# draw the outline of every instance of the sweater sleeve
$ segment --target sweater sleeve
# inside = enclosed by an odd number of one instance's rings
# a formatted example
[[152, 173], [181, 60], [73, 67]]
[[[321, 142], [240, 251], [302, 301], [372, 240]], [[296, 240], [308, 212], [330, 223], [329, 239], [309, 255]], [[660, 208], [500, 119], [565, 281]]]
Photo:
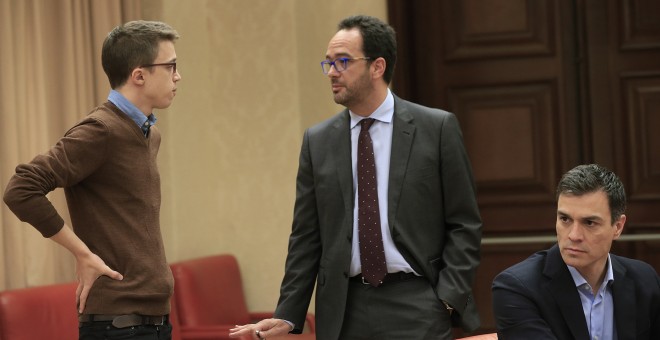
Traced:
[[88, 117], [72, 128], [48, 151], [35, 157], [31, 162], [17, 166], [14, 174], [7, 185], [3, 198], [10, 210], [22, 221], [31, 224], [46, 238], [53, 236], [63, 227], [65, 222], [45, 195], [59, 187], [68, 187], [76, 184], [91, 174], [103, 162], [108, 134], [108, 129], [102, 122]]

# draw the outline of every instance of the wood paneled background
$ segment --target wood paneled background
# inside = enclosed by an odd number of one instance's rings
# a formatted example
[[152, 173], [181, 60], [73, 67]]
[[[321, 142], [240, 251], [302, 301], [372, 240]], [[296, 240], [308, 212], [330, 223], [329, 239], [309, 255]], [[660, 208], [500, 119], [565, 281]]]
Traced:
[[409, 1], [389, 0], [389, 21], [397, 32], [399, 51], [393, 86], [399, 96], [425, 105], [453, 111], [460, 121], [477, 182], [478, 198], [484, 224], [482, 259], [475, 284], [475, 295], [482, 320], [481, 333], [495, 331], [491, 305], [490, 285], [495, 275], [505, 268], [554, 243], [556, 211], [555, 185], [564, 172], [581, 163], [598, 163], [615, 171], [625, 184], [628, 197], [627, 221], [623, 239], [615, 242], [613, 253], [645, 260], [660, 270], [660, 174], [660, 120], [660, 1], [650, 0], [423, 0]]

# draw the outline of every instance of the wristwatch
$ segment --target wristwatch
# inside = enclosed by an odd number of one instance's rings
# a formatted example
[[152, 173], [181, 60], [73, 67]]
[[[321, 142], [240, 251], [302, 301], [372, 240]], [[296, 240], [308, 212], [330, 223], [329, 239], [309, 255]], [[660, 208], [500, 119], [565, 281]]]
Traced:
[[452, 313], [453, 315], [454, 308], [449, 305], [446, 301], [442, 300], [441, 300], [445, 307], [448, 311], [451, 317]]

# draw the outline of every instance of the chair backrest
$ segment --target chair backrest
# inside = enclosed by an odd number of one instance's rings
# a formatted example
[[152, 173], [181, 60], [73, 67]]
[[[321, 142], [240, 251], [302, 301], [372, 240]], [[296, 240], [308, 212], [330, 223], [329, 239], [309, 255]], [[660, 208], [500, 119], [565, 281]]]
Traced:
[[175, 291], [178, 319], [181, 326], [201, 326], [245, 324], [251, 322], [245, 300], [239, 268], [235, 257], [231, 255], [216, 255], [207, 257], [183, 261], [171, 264], [172, 271], [175, 281]]
[[171, 301], [171, 310], [169, 316], [169, 320], [172, 326], [172, 340], [182, 340], [182, 338], [179, 319], [176, 307], [176, 300], [174, 296], [173, 295], [170, 301]]
[[77, 283], [70, 283], [42, 286], [4, 291], [0, 292], [0, 339], [5, 340], [21, 339], [26, 340], [69, 340], [78, 338], [78, 324], [75, 295]]

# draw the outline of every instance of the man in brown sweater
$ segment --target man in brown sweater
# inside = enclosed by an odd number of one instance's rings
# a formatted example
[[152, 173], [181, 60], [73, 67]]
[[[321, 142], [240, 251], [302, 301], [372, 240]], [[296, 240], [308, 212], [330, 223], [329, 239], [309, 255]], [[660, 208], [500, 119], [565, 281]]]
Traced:
[[[19, 164], [4, 193], [4, 201], [20, 220], [32, 224], [45, 238], [50, 238], [70, 251], [76, 257], [78, 286], [77, 300], [80, 323], [80, 339], [171, 339], [171, 327], [168, 320], [173, 281], [165, 255], [159, 222], [161, 196], [157, 157], [161, 136], [154, 124], [156, 120], [152, 110], [168, 108], [172, 102], [181, 76], [177, 71], [174, 43], [179, 33], [163, 22], [133, 21], [114, 28], [105, 39], [102, 50], [102, 65], [112, 88], [107, 101], [91, 111], [88, 116], [74, 126], [48, 151], [35, 157], [29, 164]], [[64, 188], [73, 228], [68, 227], [45, 195], [59, 187]]]

